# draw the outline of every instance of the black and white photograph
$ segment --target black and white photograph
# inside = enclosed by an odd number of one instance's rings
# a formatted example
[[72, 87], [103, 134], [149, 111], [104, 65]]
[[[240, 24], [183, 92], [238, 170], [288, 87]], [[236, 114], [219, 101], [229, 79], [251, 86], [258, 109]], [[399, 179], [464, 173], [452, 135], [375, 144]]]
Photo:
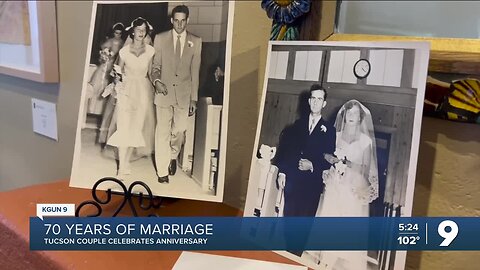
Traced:
[[[252, 161], [244, 216], [256, 217], [400, 217], [411, 216], [421, 121], [429, 55], [429, 44], [418, 42], [375, 43], [361, 42], [271, 42], [258, 125]], [[355, 270], [404, 269], [406, 252], [384, 251], [285, 251], [280, 254], [316, 269], [342, 269]]]
[[[78, 124], [72, 173], [70, 185], [74, 187], [91, 188], [97, 180], [106, 177], [114, 177], [122, 181], [127, 187], [134, 181], [142, 181], [149, 186], [154, 195], [160, 196], [222, 202], [223, 195], [228, 108], [228, 94], [233, 16], [233, 5], [228, 1], [185, 1], [177, 2], [155, 1], [98, 1], [93, 6]], [[103, 184], [98, 189], [115, 189], [120, 187]]]

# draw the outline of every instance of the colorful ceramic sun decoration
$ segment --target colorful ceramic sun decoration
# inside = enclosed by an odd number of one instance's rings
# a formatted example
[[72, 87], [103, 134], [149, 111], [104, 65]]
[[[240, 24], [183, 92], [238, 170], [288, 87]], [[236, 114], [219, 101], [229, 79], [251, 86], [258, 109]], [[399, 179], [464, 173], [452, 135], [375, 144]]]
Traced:
[[427, 115], [460, 122], [475, 123], [480, 124], [480, 80], [473, 78], [463, 78], [448, 83], [434, 79], [427, 80], [426, 92], [424, 104], [424, 114]]
[[268, 17], [272, 19], [273, 21], [270, 40], [297, 40], [299, 36], [299, 26], [301, 21], [300, 17], [301, 17], [310, 11], [311, 0], [262, 0], [261, 6], [266, 12]]
[[444, 117], [447, 119], [461, 122], [480, 123], [480, 80], [472, 78], [466, 78], [468, 79], [456, 80], [452, 82], [450, 87], [451, 91], [449, 95], [445, 98], [443, 102], [439, 107], [439, 111], [443, 113]]

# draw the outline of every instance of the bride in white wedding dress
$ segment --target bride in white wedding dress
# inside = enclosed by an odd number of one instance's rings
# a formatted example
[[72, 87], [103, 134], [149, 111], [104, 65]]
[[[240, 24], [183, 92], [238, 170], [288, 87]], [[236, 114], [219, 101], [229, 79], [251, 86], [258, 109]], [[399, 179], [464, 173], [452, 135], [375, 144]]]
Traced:
[[[326, 159], [332, 164], [330, 170], [324, 172], [323, 179], [325, 186], [323, 198], [319, 204], [317, 216], [324, 217], [369, 217], [369, 204], [378, 198], [378, 173], [373, 122], [370, 111], [357, 100], [350, 100], [343, 105], [337, 114], [335, 125], [336, 131], [336, 148], [334, 156], [326, 155]], [[367, 269], [367, 251], [323, 251], [312, 254], [328, 269], [337, 269], [360, 270]]]
[[155, 121], [153, 98], [153, 88], [148, 76], [150, 69], [155, 50], [152, 46], [145, 43], [145, 39], [150, 28], [150, 24], [142, 17], [137, 17], [128, 28], [133, 42], [119, 50], [120, 59], [119, 64], [120, 68], [124, 70], [124, 78], [123, 87], [119, 87], [117, 95], [116, 115], [117, 129], [108, 140], [107, 144], [118, 148], [119, 163], [117, 175], [122, 178], [131, 173], [131, 168], [130, 161], [134, 149], [143, 148], [153, 149]]

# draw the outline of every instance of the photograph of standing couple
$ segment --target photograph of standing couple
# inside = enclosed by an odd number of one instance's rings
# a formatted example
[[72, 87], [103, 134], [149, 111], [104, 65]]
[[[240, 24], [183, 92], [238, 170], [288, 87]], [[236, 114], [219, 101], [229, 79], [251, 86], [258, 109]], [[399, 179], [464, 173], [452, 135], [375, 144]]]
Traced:
[[156, 195], [217, 201], [222, 199], [225, 139], [220, 137], [226, 133], [226, 109], [223, 98], [229, 96], [223, 80], [228, 52], [227, 47], [228, 34], [229, 2], [196, 2], [186, 4], [171, 2], [94, 4], [84, 89], [80, 111], [79, 124], [71, 182], [72, 186], [91, 188], [97, 179], [110, 176], [121, 180], [128, 186], [131, 182], [140, 180], [146, 183]]
[[[333, 125], [322, 117], [322, 111], [327, 105], [327, 91], [318, 84], [313, 84], [310, 89], [308, 99], [309, 113], [304, 115], [282, 131], [273, 164], [278, 167], [278, 183], [283, 192], [284, 199], [283, 212], [283, 217], [369, 217], [369, 204], [378, 198], [378, 175], [374, 131], [370, 111], [357, 100], [348, 100], [339, 110]], [[332, 267], [341, 256], [336, 255], [347, 255], [344, 261], [352, 266], [345, 269], [366, 269], [367, 263], [366, 252], [352, 252], [348, 253], [311, 251], [303, 256], [309, 256], [316, 261]], [[292, 251], [295, 255], [302, 256], [303, 251]]]
[[[341, 107], [337, 114], [334, 126], [322, 118], [322, 110], [327, 104], [327, 91], [319, 85], [315, 84], [310, 88], [308, 101], [310, 113], [299, 119], [283, 131], [280, 138], [276, 157], [274, 163], [278, 168], [281, 186], [284, 190], [284, 201], [283, 216], [368, 216], [368, 208], [358, 206], [372, 201], [378, 197], [378, 171], [376, 167], [376, 152], [372, 120], [369, 110], [357, 100], [350, 100]], [[325, 200], [319, 205], [320, 196], [323, 192]], [[338, 193], [342, 194], [343, 200], [337, 203]]]
[[[428, 59], [428, 51], [423, 44], [395, 44], [368, 43], [356, 44], [328, 42], [272, 42], [266, 81], [258, 125], [245, 208], [245, 216], [267, 217], [393, 217], [410, 215], [413, 192], [415, 165], [410, 163], [411, 159], [416, 160], [421, 109], [417, 105], [422, 103]], [[396, 251], [341, 251], [287, 250], [283, 255], [316, 269], [394, 269], [394, 259], [406, 255]], [[284, 240], [304, 243], [309, 239], [285, 239]]]

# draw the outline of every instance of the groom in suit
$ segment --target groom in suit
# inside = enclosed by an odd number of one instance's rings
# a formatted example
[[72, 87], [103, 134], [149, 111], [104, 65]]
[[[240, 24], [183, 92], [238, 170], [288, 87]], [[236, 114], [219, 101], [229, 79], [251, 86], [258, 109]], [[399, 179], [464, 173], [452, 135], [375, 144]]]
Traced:
[[201, 57], [202, 39], [186, 31], [189, 19], [189, 8], [183, 4], [172, 9], [171, 20], [174, 29], [156, 35], [154, 41], [155, 54], [153, 59], [151, 76], [155, 89], [154, 103], [156, 107], [156, 116], [157, 122], [155, 134], [155, 161], [159, 183], [169, 183], [168, 175], [174, 175], [177, 168], [176, 160], [184, 140], [184, 135], [187, 127], [188, 117], [195, 113], [198, 98], [199, 76]]
[[284, 216], [289, 217], [297, 216], [310, 217], [314, 217], [316, 213], [320, 197], [324, 189], [324, 185], [322, 177], [323, 171], [329, 169], [331, 165], [325, 159], [323, 155], [327, 153], [332, 154], [335, 150], [335, 128], [327, 123], [322, 115], [322, 109], [326, 106], [327, 92], [319, 85], [315, 84], [310, 87], [308, 103], [310, 110], [291, 126], [284, 129], [280, 137], [275, 163], [279, 169], [279, 179], [284, 179], [284, 196], [285, 200], [284, 207]]

